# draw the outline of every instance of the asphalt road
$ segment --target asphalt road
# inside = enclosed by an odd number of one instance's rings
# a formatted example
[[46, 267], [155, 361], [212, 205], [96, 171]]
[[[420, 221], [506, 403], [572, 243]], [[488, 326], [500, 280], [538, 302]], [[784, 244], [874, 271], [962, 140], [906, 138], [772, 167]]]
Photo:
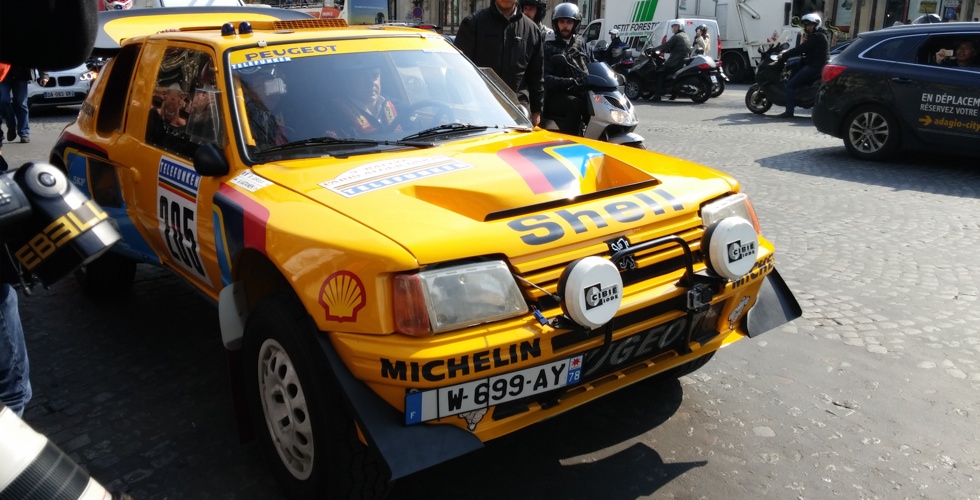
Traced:
[[[752, 198], [765, 234], [777, 247], [776, 265], [803, 305], [804, 316], [789, 325], [722, 350], [706, 367], [678, 381], [648, 381], [489, 444], [483, 450], [402, 479], [393, 486], [391, 498], [727, 499], [731, 498], [980, 499], [980, 323], [978, 319], [980, 177], [974, 160], [942, 155], [907, 154], [889, 164], [852, 161], [839, 140], [818, 134], [807, 119], [783, 120], [753, 115], [744, 108], [745, 85], [731, 85], [721, 97], [698, 106], [688, 102], [636, 103], [648, 149], [688, 159], [733, 174]], [[109, 300], [83, 297], [72, 278], [21, 300], [29, 345], [35, 395], [24, 418], [105, 484], [140, 498], [281, 498], [255, 446], [238, 444], [215, 308], [165, 272], [142, 267], [132, 294]], [[32, 144], [6, 144], [3, 154], [13, 163], [44, 158], [59, 130], [71, 117], [71, 110], [36, 114]]]

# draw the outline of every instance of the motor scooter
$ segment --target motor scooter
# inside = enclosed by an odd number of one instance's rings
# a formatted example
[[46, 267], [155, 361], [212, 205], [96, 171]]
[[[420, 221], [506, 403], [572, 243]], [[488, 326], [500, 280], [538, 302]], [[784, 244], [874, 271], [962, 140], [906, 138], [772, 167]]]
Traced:
[[[711, 95], [713, 85], [718, 83], [718, 65], [712, 57], [705, 55], [697, 55], [691, 58], [685, 59], [681, 67], [675, 72], [665, 78], [664, 85], [665, 94], [688, 98], [697, 103], [706, 102]], [[642, 97], [647, 98], [653, 96], [656, 89], [657, 72], [665, 63], [664, 55], [648, 48], [628, 72], [624, 95], [630, 99], [635, 100]]]
[[[761, 51], [762, 57], [760, 64], [756, 71], [756, 83], [750, 86], [745, 97], [745, 105], [752, 112], [756, 114], [765, 114], [773, 105], [782, 106], [786, 105], [786, 85], [792, 74], [791, 68], [799, 63], [799, 58], [792, 58], [786, 62], [779, 62], [778, 54], [789, 47], [789, 43], [782, 43], [778, 40], [770, 48]], [[820, 85], [822, 79], [818, 78], [812, 82], [797, 89], [795, 96], [795, 105], [800, 108], [809, 109], [814, 105]]]
[[[587, 65], [588, 75], [586, 80], [588, 109], [583, 137], [611, 143], [643, 148], [643, 137], [634, 132], [638, 121], [633, 105], [619, 90], [622, 76], [614, 72], [605, 62], [592, 62]], [[559, 128], [553, 119], [544, 114], [541, 119], [540, 128], [559, 132]]]

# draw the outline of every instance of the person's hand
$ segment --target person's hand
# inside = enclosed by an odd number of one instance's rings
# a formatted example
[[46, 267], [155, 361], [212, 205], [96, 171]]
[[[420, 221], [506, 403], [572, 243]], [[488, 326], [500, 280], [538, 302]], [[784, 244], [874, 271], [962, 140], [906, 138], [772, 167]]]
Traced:
[[936, 54], [936, 61], [937, 63], [941, 63], [945, 60], [946, 56], [946, 50], [944, 49], [940, 49]]
[[50, 79], [48, 76], [42, 76], [37, 79], [39, 85], [43, 87], [43, 86], [47, 86], [46, 85]]
[[538, 126], [540, 122], [541, 117], [541, 113], [539, 112], [533, 112], [531, 115], [531, 121], [533, 126]]

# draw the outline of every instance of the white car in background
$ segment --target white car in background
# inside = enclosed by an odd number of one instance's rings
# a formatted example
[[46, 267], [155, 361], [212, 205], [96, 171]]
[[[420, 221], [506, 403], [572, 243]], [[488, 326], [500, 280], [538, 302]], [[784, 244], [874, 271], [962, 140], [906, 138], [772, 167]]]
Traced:
[[49, 79], [43, 88], [37, 81], [33, 80], [28, 84], [28, 104], [30, 108], [46, 106], [80, 105], [86, 97], [90, 88], [98, 73], [90, 68], [86, 63], [75, 68], [66, 70], [48, 71]]

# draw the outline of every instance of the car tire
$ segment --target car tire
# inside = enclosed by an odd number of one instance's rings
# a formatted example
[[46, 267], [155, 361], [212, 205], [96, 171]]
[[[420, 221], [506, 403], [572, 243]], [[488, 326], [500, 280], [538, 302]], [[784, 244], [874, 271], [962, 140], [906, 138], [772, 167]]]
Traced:
[[250, 313], [245, 328], [243, 344], [245, 395], [253, 427], [275, 476], [290, 498], [377, 498], [383, 496], [388, 486], [387, 475], [375, 454], [359, 440], [353, 417], [316, 337], [321, 334], [293, 292], [288, 289], [263, 298]]
[[137, 268], [137, 262], [120, 254], [108, 251], [89, 263], [79, 267], [74, 274], [77, 281], [84, 293], [97, 296], [119, 295], [127, 292], [134, 281]]
[[751, 75], [751, 70], [748, 61], [743, 53], [739, 51], [729, 51], [721, 56], [722, 68], [726, 76], [734, 83], [740, 83], [749, 79]]
[[712, 98], [716, 98], [720, 96], [724, 92], [725, 88], [725, 82], [723, 79], [719, 78], [717, 82], [712, 85], [710, 96]]
[[848, 115], [843, 125], [843, 138], [846, 149], [855, 157], [862, 160], [875, 161], [885, 160], [893, 156], [899, 148], [901, 140], [901, 131], [898, 121], [892, 113], [884, 107], [876, 105], [871, 105], [858, 108]]
[[641, 96], [643, 94], [642, 89], [642, 85], [639, 79], [635, 77], [630, 77], [627, 81], [624, 87], [624, 93], [627, 98], [631, 101], [637, 101]]
[[758, 84], [753, 84], [748, 90], [745, 97], [745, 105], [750, 111], [756, 114], [765, 114], [772, 106], [772, 101], [767, 97]]

